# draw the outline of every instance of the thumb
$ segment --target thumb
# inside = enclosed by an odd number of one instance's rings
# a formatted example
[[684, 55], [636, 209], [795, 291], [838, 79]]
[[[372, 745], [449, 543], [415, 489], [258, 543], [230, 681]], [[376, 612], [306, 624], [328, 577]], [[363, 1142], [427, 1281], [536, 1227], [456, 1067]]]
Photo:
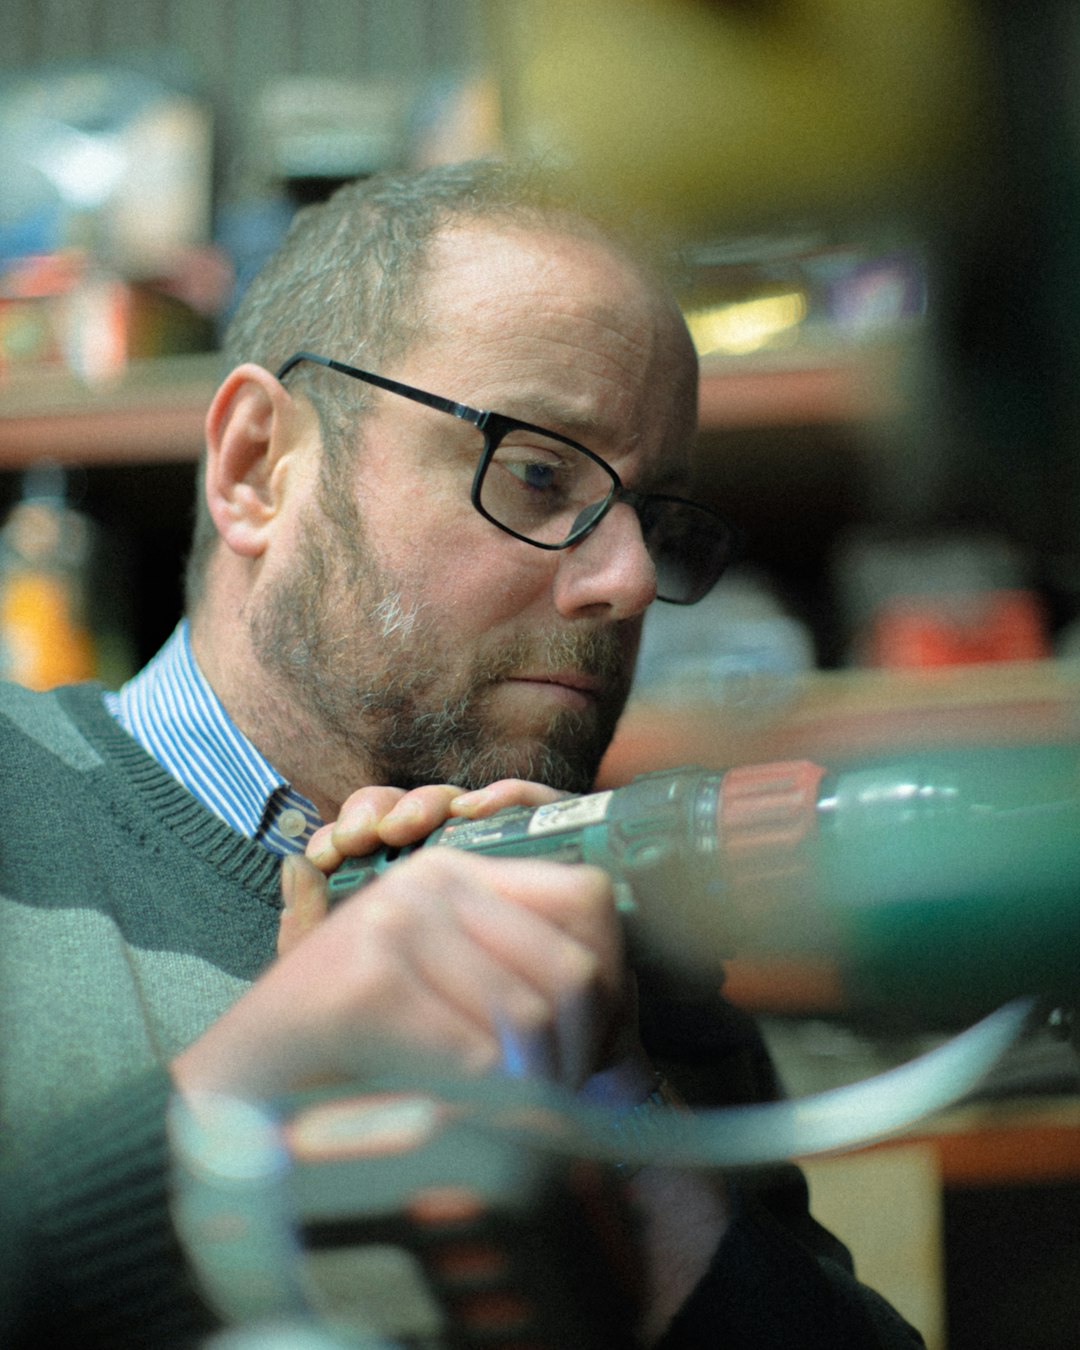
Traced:
[[294, 948], [325, 916], [328, 910], [326, 880], [325, 875], [301, 854], [290, 854], [283, 859], [281, 871], [281, 888], [283, 904], [277, 940], [277, 953], [281, 957]]

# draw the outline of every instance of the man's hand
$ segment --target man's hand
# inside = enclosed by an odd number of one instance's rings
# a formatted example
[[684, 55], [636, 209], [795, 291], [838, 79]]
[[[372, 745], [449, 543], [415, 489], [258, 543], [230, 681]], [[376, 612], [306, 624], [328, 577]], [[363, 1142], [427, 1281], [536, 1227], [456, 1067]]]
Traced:
[[351, 795], [343, 805], [337, 820], [318, 829], [307, 846], [306, 856], [328, 875], [348, 857], [370, 853], [384, 846], [401, 847], [420, 842], [451, 817], [482, 818], [512, 806], [541, 806], [567, 795], [541, 784], [517, 779], [500, 780], [480, 790], [469, 792], [453, 785], [430, 785], [409, 791], [387, 786], [364, 787]]
[[266, 1096], [321, 1082], [356, 1079], [391, 1064], [400, 1067], [402, 1054], [414, 1053], [421, 1068], [436, 1064], [473, 1073], [489, 1072], [515, 1056], [516, 1068], [577, 1088], [606, 1057], [624, 1020], [629, 996], [620, 931], [608, 878], [599, 869], [527, 859], [499, 860], [434, 847], [404, 859], [304, 933], [227, 1013], [173, 1063], [180, 1089]]
[[[327, 915], [327, 897], [321, 874], [333, 872], [348, 857], [361, 856], [386, 846], [400, 848], [421, 842], [450, 818], [480, 819], [514, 806], [536, 807], [566, 798], [567, 794], [539, 783], [518, 779], [504, 779], [470, 792], [451, 784], [427, 785], [410, 791], [388, 786], [369, 786], [356, 791], [346, 800], [336, 821], [326, 824], [311, 837], [304, 856], [313, 867], [296, 858], [286, 858], [281, 880], [285, 902], [278, 936], [278, 954], [287, 952]], [[610, 1063], [604, 1062], [605, 1071], [614, 1065], [618, 1072], [606, 1072], [592, 1087], [595, 1100], [617, 1102], [624, 1093], [632, 1103], [647, 1095], [654, 1077], [638, 1041], [635, 991], [631, 980], [624, 1024], [610, 1046]], [[524, 1056], [522, 1047], [504, 1044], [505, 1060], [513, 1060], [514, 1070], [542, 1072], [544, 1061]]]
[[391, 786], [371, 786], [360, 789], [346, 800], [336, 821], [325, 824], [314, 833], [305, 851], [308, 867], [298, 857], [285, 857], [282, 872], [283, 909], [277, 944], [278, 955], [284, 955], [327, 915], [327, 895], [323, 877], [333, 872], [348, 857], [363, 856], [386, 846], [400, 848], [419, 843], [450, 818], [482, 818], [512, 806], [539, 806], [566, 796], [542, 784], [508, 778], [471, 793], [450, 784], [425, 786], [407, 792]]
[[[387, 1068], [481, 1073], [501, 1069], [549, 1078], [617, 1110], [643, 1100], [653, 1079], [637, 1036], [633, 979], [625, 968], [622, 938], [609, 880], [599, 869], [532, 859], [494, 859], [447, 848], [420, 849], [327, 913], [325, 876], [347, 856], [419, 842], [451, 815], [480, 817], [512, 805], [541, 805], [562, 795], [540, 785], [505, 779], [478, 793], [463, 794], [448, 784], [405, 793], [393, 788], [365, 788], [348, 799], [338, 820], [317, 833], [305, 857], [286, 858], [282, 875], [284, 900], [277, 961], [227, 1013], [173, 1063], [179, 1090], [265, 1097], [321, 1082], [350, 1081]], [[643, 1241], [648, 1272], [643, 1342], [652, 1345], [706, 1269], [729, 1218], [721, 1181], [648, 1167], [631, 1183], [644, 1219]]]

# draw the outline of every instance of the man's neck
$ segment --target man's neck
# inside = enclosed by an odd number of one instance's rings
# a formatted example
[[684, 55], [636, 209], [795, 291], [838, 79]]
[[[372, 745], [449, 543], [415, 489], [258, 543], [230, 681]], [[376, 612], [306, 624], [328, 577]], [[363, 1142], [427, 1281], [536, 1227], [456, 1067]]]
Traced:
[[190, 642], [201, 672], [238, 728], [290, 785], [310, 800], [325, 821], [335, 820], [346, 797], [371, 781], [361, 771], [354, 747], [336, 746], [334, 738], [263, 671], [237, 623], [228, 634], [220, 632], [205, 613], [190, 618]]

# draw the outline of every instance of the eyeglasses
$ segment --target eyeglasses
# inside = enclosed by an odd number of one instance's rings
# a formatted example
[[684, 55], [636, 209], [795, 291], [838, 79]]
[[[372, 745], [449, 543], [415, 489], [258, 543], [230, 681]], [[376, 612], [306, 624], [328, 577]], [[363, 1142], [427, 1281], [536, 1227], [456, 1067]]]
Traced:
[[617, 502], [627, 502], [638, 516], [645, 546], [656, 570], [659, 600], [689, 606], [705, 596], [735, 556], [737, 532], [713, 510], [678, 497], [637, 492], [624, 486], [615, 470], [591, 450], [569, 438], [497, 412], [479, 410], [304, 350], [292, 355], [275, 373], [280, 381], [301, 361], [314, 363], [470, 423], [482, 433], [484, 444], [472, 483], [471, 502], [477, 511], [499, 529], [532, 546], [549, 550], [565, 549], [588, 536]]

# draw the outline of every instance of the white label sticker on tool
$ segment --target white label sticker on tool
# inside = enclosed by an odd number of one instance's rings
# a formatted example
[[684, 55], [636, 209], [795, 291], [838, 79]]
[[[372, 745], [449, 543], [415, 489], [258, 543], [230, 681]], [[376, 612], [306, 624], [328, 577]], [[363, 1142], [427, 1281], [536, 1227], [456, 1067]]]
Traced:
[[603, 821], [612, 795], [612, 790], [582, 797], [573, 798], [544, 805], [534, 812], [528, 826], [528, 835], [539, 835], [577, 829]]

